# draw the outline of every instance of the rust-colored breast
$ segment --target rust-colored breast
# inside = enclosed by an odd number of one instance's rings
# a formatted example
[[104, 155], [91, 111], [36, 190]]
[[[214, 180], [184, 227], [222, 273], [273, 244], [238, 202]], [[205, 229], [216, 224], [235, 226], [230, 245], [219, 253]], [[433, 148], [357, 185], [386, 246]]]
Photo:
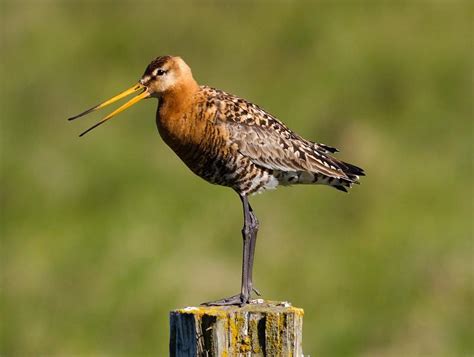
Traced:
[[200, 90], [187, 99], [180, 99], [178, 103], [173, 97], [164, 97], [160, 102], [157, 114], [157, 125], [160, 135], [167, 144], [184, 162], [190, 169], [198, 175], [210, 181], [211, 172], [222, 171], [229, 156], [228, 134], [224, 126], [217, 124], [214, 119], [216, 112], [216, 108], [208, 105], [209, 103], [205, 93]]

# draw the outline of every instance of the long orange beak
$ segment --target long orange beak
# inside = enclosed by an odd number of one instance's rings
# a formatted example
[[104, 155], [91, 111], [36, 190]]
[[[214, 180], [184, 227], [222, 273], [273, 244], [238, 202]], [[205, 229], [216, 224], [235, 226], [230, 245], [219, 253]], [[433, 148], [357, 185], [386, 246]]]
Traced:
[[82, 136], [110, 119], [121, 112], [137, 103], [143, 99], [150, 97], [150, 94], [142, 84], [139, 83], [111, 98], [79, 114], [68, 119], [69, 120], [74, 120], [85, 115], [109, 105], [129, 95], [138, 91], [143, 90], [140, 94], [136, 96], [120, 107], [105, 117], [100, 121], [96, 124], [79, 135]]

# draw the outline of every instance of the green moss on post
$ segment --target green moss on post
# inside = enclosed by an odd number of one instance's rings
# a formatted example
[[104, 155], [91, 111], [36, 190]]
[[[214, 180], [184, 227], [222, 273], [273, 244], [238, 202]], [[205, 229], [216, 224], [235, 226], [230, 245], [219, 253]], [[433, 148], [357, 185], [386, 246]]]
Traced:
[[189, 307], [171, 311], [170, 316], [170, 357], [206, 356], [302, 356], [302, 339], [303, 309], [292, 307], [288, 302], [276, 302], [256, 300], [257, 303], [250, 304], [242, 308], [234, 306], [218, 307]]

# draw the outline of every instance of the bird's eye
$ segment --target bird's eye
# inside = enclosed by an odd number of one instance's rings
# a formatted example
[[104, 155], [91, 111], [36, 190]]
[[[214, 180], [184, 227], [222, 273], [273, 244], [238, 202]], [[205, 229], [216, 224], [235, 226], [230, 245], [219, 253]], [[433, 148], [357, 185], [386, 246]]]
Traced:
[[156, 74], [157, 76], [161, 76], [165, 74], [167, 72], [164, 70], [161, 69], [157, 70]]

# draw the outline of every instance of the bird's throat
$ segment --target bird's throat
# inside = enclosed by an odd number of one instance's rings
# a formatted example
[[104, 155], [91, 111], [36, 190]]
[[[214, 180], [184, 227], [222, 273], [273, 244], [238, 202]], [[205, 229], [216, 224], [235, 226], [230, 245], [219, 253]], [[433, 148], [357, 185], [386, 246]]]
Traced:
[[156, 117], [156, 121], [159, 132], [164, 141], [174, 150], [177, 151], [177, 142], [180, 141], [181, 145], [190, 139], [189, 135], [194, 126], [194, 122], [190, 119], [190, 114], [195, 103], [196, 95], [200, 88], [193, 79], [192, 83], [187, 82], [186, 85], [177, 85], [170, 90], [161, 95]]

